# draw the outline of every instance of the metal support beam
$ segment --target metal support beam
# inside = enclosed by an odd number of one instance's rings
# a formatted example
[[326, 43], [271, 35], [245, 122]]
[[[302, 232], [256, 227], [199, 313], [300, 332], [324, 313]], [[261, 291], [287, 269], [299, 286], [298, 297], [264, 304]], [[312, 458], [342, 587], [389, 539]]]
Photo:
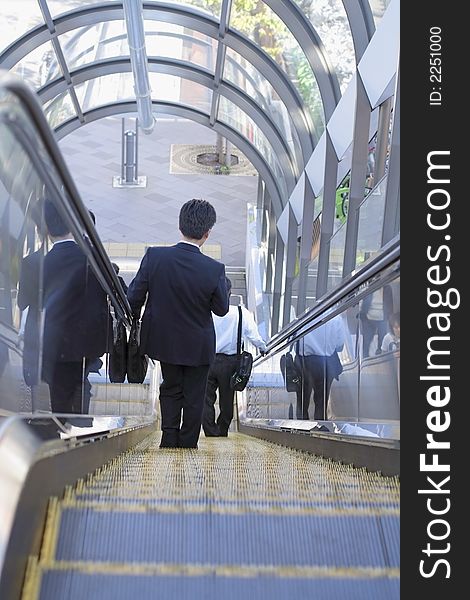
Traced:
[[142, 0], [123, 0], [123, 7], [131, 62], [134, 81], [134, 90], [137, 103], [140, 127], [147, 135], [153, 131], [155, 121], [152, 112], [152, 102], [148, 71], [148, 65], [145, 44], [145, 38]]
[[220, 101], [219, 90], [220, 83], [222, 79], [222, 75], [225, 61], [226, 47], [224, 43], [224, 39], [229, 26], [229, 21], [232, 3], [232, 0], [222, 0], [221, 13], [218, 31], [218, 41], [216, 61], [214, 76], [211, 111], [210, 112], [210, 122], [213, 126], [217, 118], [218, 110]]
[[326, 130], [326, 149], [323, 194], [323, 203], [321, 217], [320, 246], [319, 252], [316, 294], [316, 300], [320, 299], [327, 291], [328, 287], [328, 282], [330, 251], [330, 241], [333, 234], [336, 209], [336, 191], [338, 168], [338, 159], [331, 139], [328, 130]]
[[284, 281], [284, 271], [283, 273], [284, 261], [285, 245], [279, 232], [276, 226], [276, 240], [274, 256], [274, 264], [273, 283], [272, 300], [271, 323], [271, 330], [270, 337], [280, 330], [280, 317], [281, 297]]
[[284, 296], [282, 322], [282, 328], [291, 322], [293, 280], [294, 282], [297, 252], [298, 226], [291, 206], [289, 203], [288, 212], [288, 236], [285, 255], [285, 273]]
[[49, 10], [46, 0], [38, 0], [40, 9], [51, 37], [51, 42], [59, 65], [63, 75], [64, 81], [66, 82], [71, 100], [79, 120], [83, 123], [83, 113], [74, 88], [72, 82], [71, 76], [68, 68], [67, 63], [57, 36], [55, 25]]
[[357, 90], [355, 114], [351, 166], [349, 201], [343, 267], [343, 277], [349, 275], [356, 267], [356, 257], [359, 215], [359, 209], [364, 199], [367, 164], [369, 135], [371, 108], [365, 88], [359, 73], [357, 71]]
[[389, 150], [389, 142], [390, 124], [392, 104], [392, 98], [388, 98], [381, 105], [379, 109], [379, 115], [377, 133], [377, 137], [375, 155], [375, 161], [373, 177], [373, 185], [375, 186], [385, 174], [385, 170], [388, 150]]
[[274, 290], [274, 270], [276, 245], [277, 233], [276, 218], [270, 202], [269, 194], [265, 191], [265, 211], [267, 214], [267, 249], [265, 283], [265, 290], [267, 294], [272, 294]]
[[329, 120], [341, 96], [338, 79], [320, 37], [314, 28], [297, 5], [289, 0], [263, 0], [279, 17], [290, 30], [302, 49], [313, 71], [322, 100], [325, 122]]
[[369, 0], [342, 0], [348, 19], [352, 35], [356, 58], [356, 64], [358, 64], [364, 53], [375, 30], [375, 25], [370, 5]]
[[388, 175], [385, 202], [384, 219], [382, 237], [382, 245], [386, 244], [399, 232], [400, 228], [399, 217], [400, 219], [400, 118], [400, 72], [398, 68], [397, 73], [395, 96], [395, 104], [393, 114], [393, 123]]
[[299, 280], [298, 289], [297, 312], [297, 316], [304, 312], [306, 308], [306, 303], [308, 276], [308, 267], [311, 259], [311, 255], [313, 240], [313, 229], [314, 215], [315, 197], [308, 178], [306, 176], [305, 183], [303, 211], [301, 229], [301, 241], [299, 263]]

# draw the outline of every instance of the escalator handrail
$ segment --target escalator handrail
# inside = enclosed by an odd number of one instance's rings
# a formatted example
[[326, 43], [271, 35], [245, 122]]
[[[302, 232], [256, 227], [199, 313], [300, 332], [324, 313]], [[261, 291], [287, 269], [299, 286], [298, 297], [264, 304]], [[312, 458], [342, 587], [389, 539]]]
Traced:
[[[65, 206], [71, 208], [81, 225], [91, 244], [88, 250], [92, 252], [99, 271], [98, 276], [103, 283], [113, 305], [128, 327], [132, 319], [132, 311], [108, 256], [107, 255], [89, 214], [88, 210], [84, 205], [77, 188], [70, 173], [37, 98], [27, 85], [18, 77], [9, 73], [0, 75], [0, 87], [8, 91], [16, 97], [30, 120], [36, 134], [40, 139], [60, 178], [66, 194], [61, 194]], [[34, 148], [29, 148], [27, 152], [35, 152]]]
[[[285, 347], [294, 343], [303, 337], [308, 332], [332, 318], [338, 313], [344, 311], [344, 305], [337, 311], [330, 311], [334, 306], [344, 302], [352, 295], [354, 303], [358, 302], [362, 297], [373, 291], [374, 287], [380, 287], [383, 283], [382, 279], [375, 285], [369, 285], [364, 291], [357, 293], [359, 288], [395, 263], [399, 263], [400, 253], [400, 239], [396, 238], [383, 247], [381, 253], [369, 261], [358, 271], [347, 278], [339, 288], [333, 290], [328, 294], [315, 306], [309, 309], [271, 338], [267, 346], [266, 354], [256, 357], [254, 363], [264, 362], [269, 357]], [[328, 311], [325, 320], [321, 317]], [[307, 329], [310, 323], [311, 327]]]

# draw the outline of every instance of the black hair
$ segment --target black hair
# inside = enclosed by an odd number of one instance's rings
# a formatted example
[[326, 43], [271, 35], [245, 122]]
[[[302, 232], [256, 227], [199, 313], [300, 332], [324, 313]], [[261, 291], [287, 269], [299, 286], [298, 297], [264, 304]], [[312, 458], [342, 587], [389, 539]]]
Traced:
[[179, 229], [184, 236], [191, 239], [199, 240], [212, 228], [216, 221], [216, 213], [214, 207], [208, 202], [202, 199], [192, 199], [184, 204], [180, 210], [179, 219]]
[[60, 237], [64, 236], [69, 233], [70, 233], [70, 229], [64, 221], [62, 217], [58, 211], [54, 203], [50, 200], [45, 200], [44, 205], [44, 215], [46, 226], [50, 236], [55, 237]]
[[92, 219], [94, 225], [96, 225], [96, 218], [93, 212], [89, 209], [88, 211], [91, 219]]
[[111, 263], [116, 274], [118, 274], [120, 269], [119, 270], [119, 266], [115, 263], [113, 262]]

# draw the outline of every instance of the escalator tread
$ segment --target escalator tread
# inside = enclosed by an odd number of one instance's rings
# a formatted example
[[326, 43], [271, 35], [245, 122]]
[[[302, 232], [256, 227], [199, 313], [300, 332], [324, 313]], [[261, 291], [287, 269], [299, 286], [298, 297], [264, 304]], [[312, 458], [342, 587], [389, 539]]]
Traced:
[[238, 434], [223, 438], [201, 438], [198, 450], [158, 449], [160, 434], [154, 434], [67, 491], [62, 500], [52, 499], [40, 556], [31, 558], [23, 598], [30, 600], [98, 598], [150, 598], [164, 596], [190, 598], [269, 598], [304, 597], [360, 599], [393, 599], [399, 597], [399, 480]]

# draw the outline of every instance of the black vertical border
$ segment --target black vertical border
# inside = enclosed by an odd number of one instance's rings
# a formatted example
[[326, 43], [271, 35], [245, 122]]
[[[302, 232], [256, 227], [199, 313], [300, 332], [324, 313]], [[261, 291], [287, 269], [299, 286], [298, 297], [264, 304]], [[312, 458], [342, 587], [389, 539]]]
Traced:
[[[402, 353], [401, 416], [402, 431], [401, 454], [401, 598], [446, 599], [465, 597], [469, 594], [465, 576], [466, 540], [470, 505], [463, 490], [469, 457], [463, 413], [469, 400], [470, 366], [470, 327], [465, 318], [466, 300], [462, 287], [467, 278], [470, 235], [470, 185], [463, 173], [470, 175], [470, 141], [468, 121], [468, 94], [463, 90], [467, 87], [470, 38], [462, 4], [432, 0], [413, 2], [402, 0], [401, 5], [401, 113], [401, 235], [402, 257], [401, 320]], [[450, 371], [432, 371], [433, 374], [450, 374], [450, 381], [439, 383], [450, 387], [451, 397], [447, 406], [440, 408], [442, 420], [448, 410], [451, 420], [448, 430], [435, 435], [435, 439], [450, 442], [450, 449], [438, 451], [439, 462], [450, 464], [450, 472], [423, 473], [420, 469], [420, 454], [428, 452], [428, 463], [434, 450], [426, 450], [429, 414], [436, 409], [427, 402], [426, 392], [430, 386], [440, 384], [421, 380], [419, 376], [431, 374], [427, 367], [428, 339], [440, 332], [428, 328], [427, 316], [435, 310], [428, 306], [427, 288], [442, 289], [456, 288], [460, 293], [460, 307], [455, 309], [437, 308], [450, 314], [451, 326], [449, 332], [439, 334], [450, 336], [450, 342], [441, 342], [441, 349], [450, 349], [450, 356], [443, 356], [440, 362], [450, 364]], [[450, 156], [438, 160], [450, 165], [450, 185], [434, 186], [427, 181], [428, 152], [450, 150]], [[427, 197], [432, 187], [442, 187], [451, 194], [450, 208], [439, 213], [428, 208]], [[429, 266], [450, 267], [451, 277], [447, 285], [430, 286], [427, 273]], [[448, 211], [451, 221], [446, 231], [433, 231], [426, 222], [429, 212], [436, 212], [436, 218]], [[419, 489], [434, 489], [426, 477], [431, 476], [438, 486], [450, 474], [450, 481], [440, 489], [450, 489], [450, 494], [418, 494]], [[441, 245], [447, 245], [451, 253], [448, 261], [445, 249], [436, 262], [429, 262], [426, 248], [431, 247], [433, 256]], [[430, 522], [440, 518], [446, 520], [451, 528], [448, 537], [439, 541], [429, 538], [429, 527], [434, 536], [445, 536], [447, 525]], [[431, 34], [440, 30], [441, 49], [431, 48]], [[443, 510], [451, 501], [448, 513], [433, 516], [426, 505], [429, 497], [432, 509]], [[441, 58], [440, 68], [431, 69], [434, 58]], [[427, 578], [420, 575], [420, 560], [425, 572], [434, 574]], [[432, 91], [442, 95], [440, 105], [430, 105], [440, 97]], [[432, 553], [423, 553], [429, 543]], [[466, 591], [456, 592], [461, 583]], [[436, 564], [440, 558], [449, 562], [445, 563]]]

